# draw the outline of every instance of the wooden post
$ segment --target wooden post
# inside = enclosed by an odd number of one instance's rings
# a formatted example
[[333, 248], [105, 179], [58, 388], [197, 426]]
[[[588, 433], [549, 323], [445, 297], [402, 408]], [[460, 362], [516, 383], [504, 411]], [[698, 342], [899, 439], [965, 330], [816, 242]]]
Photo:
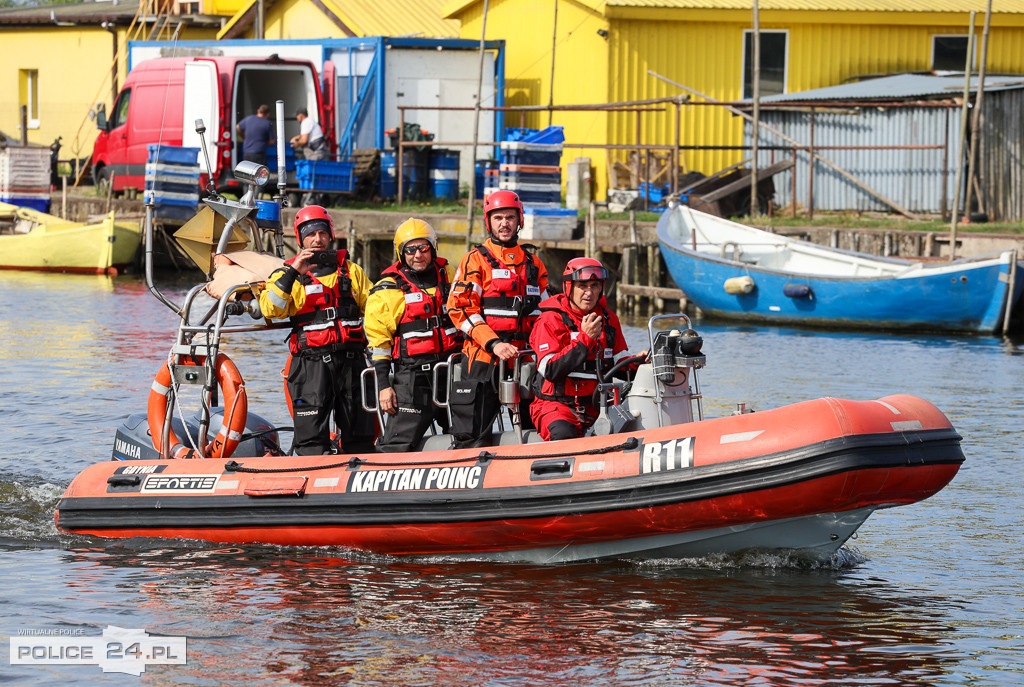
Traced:
[[[621, 284], [632, 285], [633, 274], [631, 262], [632, 258], [632, 254], [635, 249], [630, 244], [623, 247], [621, 263]], [[624, 294], [618, 304], [619, 310], [623, 312], [631, 312], [632, 305], [634, 301], [634, 296]]]
[[1017, 276], [1017, 250], [1014, 249], [1011, 259], [1006, 302], [1002, 327], [1003, 336], [1007, 336], [1010, 327], [1013, 302], [1012, 298], [1015, 288]]
[[[656, 277], [657, 271], [656, 262], [657, 258], [655, 244], [648, 244], [647, 251], [648, 273], [648, 287], [656, 287]], [[657, 299], [653, 295], [649, 297], [648, 312], [654, 314]]]
[[68, 208], [67, 185], [67, 176], [63, 175], [61, 176], [62, 184], [62, 218], [67, 221], [68, 218]]
[[347, 234], [348, 238], [347, 241], [352, 263], [359, 264], [360, 250], [356, 228], [353, 220], [349, 219], [348, 223]]
[[116, 176], [115, 172], [110, 174], [109, 183], [107, 190], [106, 207], [106, 213], [109, 213], [111, 209], [112, 199], [112, 190]]

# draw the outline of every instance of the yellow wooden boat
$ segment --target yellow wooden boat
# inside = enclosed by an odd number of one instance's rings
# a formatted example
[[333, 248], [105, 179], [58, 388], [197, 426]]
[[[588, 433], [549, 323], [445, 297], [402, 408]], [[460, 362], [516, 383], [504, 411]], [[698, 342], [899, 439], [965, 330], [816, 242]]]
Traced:
[[133, 262], [141, 242], [141, 230], [138, 221], [117, 221], [112, 211], [104, 220], [92, 223], [71, 222], [52, 215], [15, 205], [0, 202], [0, 269], [9, 269], [93, 273], [117, 273]]

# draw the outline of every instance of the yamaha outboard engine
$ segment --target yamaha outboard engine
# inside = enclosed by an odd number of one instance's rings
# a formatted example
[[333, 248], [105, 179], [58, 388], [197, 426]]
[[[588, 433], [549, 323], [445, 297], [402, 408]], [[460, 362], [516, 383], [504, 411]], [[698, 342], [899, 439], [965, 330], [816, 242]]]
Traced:
[[[148, 425], [148, 419], [146, 413], [136, 413], [127, 417], [116, 432], [111, 460], [139, 460], [156, 461], [163, 460], [159, 452], [154, 448]], [[282, 455], [278, 431], [270, 422], [250, 411], [247, 415], [246, 427], [240, 442], [232, 453], [232, 457], [255, 457], [267, 455]], [[199, 424], [198, 415], [187, 420], [188, 434], [196, 444]], [[210, 426], [216, 428], [220, 427], [223, 417], [223, 408], [212, 408]], [[172, 420], [172, 429], [175, 435], [185, 441], [186, 436], [181, 420], [175, 416]]]

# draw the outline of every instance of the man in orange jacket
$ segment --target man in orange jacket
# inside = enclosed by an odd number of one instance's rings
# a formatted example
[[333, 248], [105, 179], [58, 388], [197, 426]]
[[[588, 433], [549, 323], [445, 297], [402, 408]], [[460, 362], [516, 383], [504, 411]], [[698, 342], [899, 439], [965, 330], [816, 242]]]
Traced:
[[[546, 267], [538, 257], [518, 244], [518, 234], [523, 222], [523, 206], [517, 195], [510, 191], [498, 191], [488, 196], [484, 204], [485, 222], [490, 238], [470, 251], [462, 260], [456, 272], [447, 308], [452, 321], [465, 335], [460, 381], [453, 384], [450, 402], [455, 448], [487, 446], [491, 444], [491, 428], [500, 408], [498, 393], [498, 377], [499, 361], [504, 361], [507, 370], [511, 369], [521, 350], [526, 347], [530, 329], [539, 314], [538, 304], [547, 297], [548, 277]], [[521, 404], [520, 420], [529, 422], [528, 403]]]

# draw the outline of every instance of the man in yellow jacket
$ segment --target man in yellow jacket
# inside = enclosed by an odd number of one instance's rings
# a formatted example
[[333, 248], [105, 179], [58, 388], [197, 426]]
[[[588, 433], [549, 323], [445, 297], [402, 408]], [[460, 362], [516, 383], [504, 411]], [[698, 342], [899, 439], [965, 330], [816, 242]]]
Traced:
[[[539, 303], [548, 297], [548, 273], [542, 261], [518, 243], [518, 234], [523, 222], [523, 206], [516, 193], [504, 190], [489, 194], [484, 203], [485, 222], [490, 238], [470, 251], [460, 263], [448, 302], [448, 310], [453, 322], [466, 335], [461, 381], [453, 385], [451, 400], [453, 432], [458, 448], [488, 446], [491, 441], [491, 427], [500, 409], [497, 378], [501, 360], [510, 370], [522, 349], [526, 347], [531, 327], [540, 314]], [[520, 419], [525, 426], [530, 426], [527, 402], [520, 407]]]
[[[376, 430], [374, 417], [361, 408], [360, 373], [366, 369], [366, 338], [363, 328], [363, 315], [369, 291], [369, 282], [363, 270], [347, 259], [347, 250], [327, 250], [334, 238], [333, 221], [325, 209], [319, 206], [307, 206], [297, 213], [294, 225], [300, 252], [271, 275], [259, 298], [261, 312], [268, 318], [290, 318], [292, 330], [288, 340], [290, 355], [285, 371], [287, 397], [294, 420], [293, 452], [299, 455], [321, 455], [341, 451], [347, 453], [372, 451]], [[339, 430], [337, 445], [332, 444], [330, 430], [332, 414]]]
[[461, 338], [446, 312], [445, 304], [449, 294], [453, 270], [444, 258], [438, 258], [436, 232], [423, 220], [409, 218], [397, 228], [394, 239], [397, 261], [382, 272], [382, 277], [371, 290], [366, 308], [365, 327], [376, 373], [379, 407], [389, 418], [377, 448], [381, 453], [414, 451], [434, 420], [446, 432], [449, 425], [445, 410], [433, 404], [433, 368], [458, 350]]

